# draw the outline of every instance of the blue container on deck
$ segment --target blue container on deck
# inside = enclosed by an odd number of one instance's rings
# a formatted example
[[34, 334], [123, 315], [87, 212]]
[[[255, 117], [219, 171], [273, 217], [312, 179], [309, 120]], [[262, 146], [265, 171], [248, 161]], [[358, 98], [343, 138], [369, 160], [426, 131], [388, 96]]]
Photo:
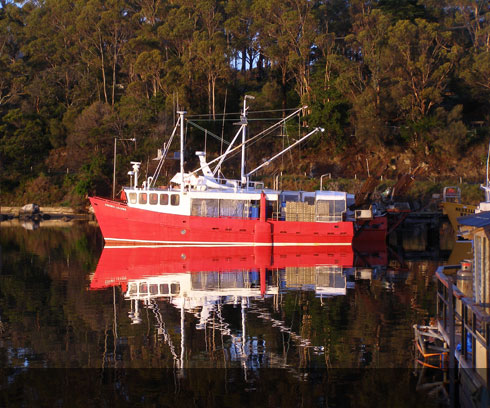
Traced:
[[254, 205], [251, 208], [250, 214], [251, 218], [259, 218], [259, 207]]

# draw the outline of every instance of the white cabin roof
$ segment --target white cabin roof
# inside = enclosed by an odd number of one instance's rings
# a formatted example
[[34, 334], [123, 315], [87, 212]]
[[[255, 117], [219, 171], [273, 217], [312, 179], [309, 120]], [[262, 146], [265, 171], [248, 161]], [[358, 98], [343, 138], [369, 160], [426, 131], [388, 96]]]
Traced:
[[221, 190], [190, 191], [188, 193], [191, 198], [210, 199], [217, 199], [240, 200], [260, 200], [261, 195], [262, 191], [263, 191], [266, 196], [266, 200], [277, 201], [279, 197], [279, 192], [274, 190], [255, 190], [257, 191], [247, 190], [240, 190], [236, 191], [233, 189], [225, 189], [227, 190], [219, 189]]
[[344, 200], [344, 202], [347, 198], [347, 194], [346, 192], [336, 191], [316, 191], [316, 200]]

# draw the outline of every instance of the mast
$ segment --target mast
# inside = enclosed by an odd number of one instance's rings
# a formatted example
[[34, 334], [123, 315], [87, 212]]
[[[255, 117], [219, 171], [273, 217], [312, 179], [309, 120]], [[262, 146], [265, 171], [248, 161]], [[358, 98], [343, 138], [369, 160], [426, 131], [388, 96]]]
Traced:
[[184, 190], [184, 116], [186, 113], [186, 111], [178, 111], [177, 113], [179, 114], [180, 118], [180, 163], [181, 185], [181, 192], [185, 191]]
[[245, 95], [244, 100], [242, 116], [242, 123], [243, 121], [244, 125], [242, 128], [242, 140], [241, 163], [241, 180], [242, 184], [247, 184], [247, 178], [245, 174], [245, 151], [246, 145], [245, 147], [246, 139], [246, 130], [247, 118], [246, 120], [247, 106], [246, 108], [247, 99], [255, 99], [255, 97], [250, 95]]

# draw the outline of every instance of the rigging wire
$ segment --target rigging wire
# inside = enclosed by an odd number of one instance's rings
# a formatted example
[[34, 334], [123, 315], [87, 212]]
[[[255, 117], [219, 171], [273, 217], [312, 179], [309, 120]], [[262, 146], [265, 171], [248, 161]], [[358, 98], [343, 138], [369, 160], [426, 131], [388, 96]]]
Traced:
[[[301, 107], [294, 112], [286, 117], [281, 119], [280, 121], [276, 123], [249, 139], [244, 143], [250, 144], [250, 142], [254, 142], [256, 139], [264, 137], [277, 128], [280, 124], [293, 118], [298, 113], [303, 109]], [[243, 144], [239, 144], [239, 145], [235, 147], [228, 152], [228, 155], [232, 155], [236, 154], [237, 150], [241, 148]], [[225, 159], [218, 157], [208, 163], [209, 165], [219, 160], [223, 161]], [[194, 174], [202, 168], [198, 168], [192, 172]], [[227, 157], [226, 159], [227, 161], [229, 157]]]
[[[293, 111], [297, 109], [298, 108], [286, 108], [284, 109], [267, 110], [255, 111], [249, 111], [248, 114], [261, 113], [280, 112]], [[215, 116], [241, 115], [243, 113], [241, 112], [227, 112], [229, 113], [223, 112], [225, 113], [216, 113]], [[186, 115], [187, 118], [206, 117], [211, 117], [214, 115], [210, 114], [194, 114], [192, 115]]]
[[[251, 147], [256, 143], [260, 141], [271, 134], [271, 133], [277, 129], [269, 129], [253, 137], [247, 141], [247, 147]], [[287, 145], [290, 146], [291, 144], [287, 131], [286, 122], [283, 122], [281, 128], [281, 134], [277, 135], [277, 137], [283, 137], [283, 147], [284, 145], [284, 138], [286, 135], [287, 141]], [[236, 156], [239, 152], [238, 150], [236, 151], [232, 151], [229, 156], [230, 159]], [[289, 152], [291, 159], [291, 164], [294, 168], [293, 160], [291, 151]], [[295, 186], [297, 186], [297, 181], [295, 178]]]
[[[266, 121], [277, 121], [283, 119], [282, 117], [278, 117], [260, 118], [255, 118], [255, 119], [247, 117], [247, 121], [251, 122]], [[216, 120], [212, 119], [197, 119], [193, 118], [192, 121], [195, 122], [216, 122]], [[228, 121], [238, 121], [241, 119], [234, 117], [236, 118], [225, 119], [221, 119], [223, 122]]]

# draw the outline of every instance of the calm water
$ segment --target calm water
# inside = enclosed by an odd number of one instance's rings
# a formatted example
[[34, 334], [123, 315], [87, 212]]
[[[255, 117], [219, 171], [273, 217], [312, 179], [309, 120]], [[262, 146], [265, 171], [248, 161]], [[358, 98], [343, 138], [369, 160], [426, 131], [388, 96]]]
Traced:
[[[415, 391], [413, 336], [412, 325], [426, 321], [435, 314], [435, 288], [433, 278], [436, 267], [444, 261], [433, 254], [430, 260], [417, 260], [417, 238], [409, 240], [411, 262], [383, 246], [340, 252], [319, 249], [290, 251], [258, 252], [252, 248], [229, 249], [195, 248], [103, 248], [103, 240], [96, 225], [82, 223], [64, 227], [42, 227], [32, 231], [2, 223], [0, 238], [0, 341], [1, 381], [0, 406], [176, 406], [237, 406], [254, 404], [260, 406], [437, 406], [437, 402]], [[427, 257], [427, 251], [419, 251], [420, 258]]]

